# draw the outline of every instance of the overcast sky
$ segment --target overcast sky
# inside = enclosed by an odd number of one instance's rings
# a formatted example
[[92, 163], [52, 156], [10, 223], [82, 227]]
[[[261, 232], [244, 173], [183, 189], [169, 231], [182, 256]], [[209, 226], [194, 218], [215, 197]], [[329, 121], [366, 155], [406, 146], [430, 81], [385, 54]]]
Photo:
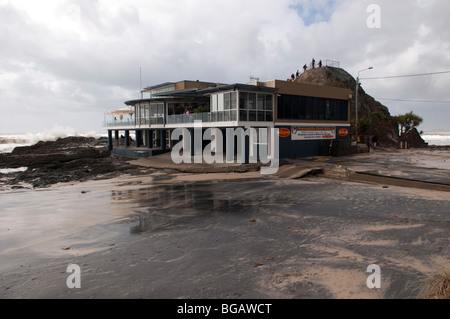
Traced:
[[[250, 75], [258, 77], [263, 81], [275, 79], [285, 80], [313, 58], [339, 61], [341, 66], [356, 78], [359, 71], [372, 65], [375, 69], [362, 72], [360, 78], [393, 76], [450, 71], [450, 0], [341, 0], [337, 1], [315, 0], [120, 0], [40, 0], [0, 0], [0, 133], [40, 132], [56, 126], [69, 127], [81, 132], [102, 131], [101, 124], [106, 111], [122, 107], [125, 100], [139, 98], [141, 68], [143, 87], [168, 81], [195, 80], [229, 83], [248, 83]], [[388, 107], [392, 115], [413, 111], [424, 118], [424, 123], [418, 128], [425, 131], [450, 130], [450, 73], [435, 75], [377, 80], [361, 80], [364, 90]], [[367, 11], [370, 4], [377, 4], [380, 9], [380, 28], [369, 28], [367, 22], [377, 23], [375, 11]], [[432, 101], [448, 101], [423, 103], [385, 100], [386, 99]]]

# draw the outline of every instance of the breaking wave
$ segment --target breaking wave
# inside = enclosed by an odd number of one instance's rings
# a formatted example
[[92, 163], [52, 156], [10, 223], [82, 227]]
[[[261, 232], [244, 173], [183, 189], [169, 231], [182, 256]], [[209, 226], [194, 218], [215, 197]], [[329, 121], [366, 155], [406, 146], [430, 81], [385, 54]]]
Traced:
[[72, 136], [93, 137], [98, 138], [103, 136], [107, 136], [106, 133], [101, 133], [93, 131], [85, 133], [80, 133], [76, 130], [69, 127], [65, 127], [55, 126], [54, 128], [37, 133], [11, 134], [0, 134], [0, 153], [7, 153], [11, 152], [15, 147], [22, 146], [27, 146], [35, 144], [40, 141], [55, 141], [60, 138], [64, 138]]

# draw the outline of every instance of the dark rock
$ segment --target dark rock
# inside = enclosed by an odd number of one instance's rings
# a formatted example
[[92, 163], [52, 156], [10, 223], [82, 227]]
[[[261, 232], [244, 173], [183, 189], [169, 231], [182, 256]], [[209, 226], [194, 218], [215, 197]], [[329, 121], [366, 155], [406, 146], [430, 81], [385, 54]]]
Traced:
[[28, 167], [26, 171], [12, 174], [8, 174], [9, 178], [0, 182], [9, 185], [16, 185], [22, 182], [30, 184], [35, 188], [40, 187], [46, 187], [58, 183], [77, 181], [85, 181], [91, 179], [114, 177], [123, 172], [132, 173], [136, 173], [140, 171], [138, 167], [127, 163], [125, 159], [116, 158], [111, 156], [111, 152], [107, 150], [107, 139], [103, 138], [99, 139], [82, 137], [70, 137], [51, 142], [39, 142], [31, 146], [21, 147], [17, 147], [11, 154], [0, 154], [0, 168], [9, 168]]
[[[365, 116], [369, 116], [376, 112], [379, 116], [374, 118], [372, 128], [364, 134], [376, 136], [380, 146], [389, 147], [398, 147], [399, 137], [399, 132], [397, 123], [391, 118], [388, 107], [385, 106], [366, 93], [360, 84], [358, 91], [358, 120]], [[350, 115], [351, 131], [355, 134], [356, 110], [355, 98], [356, 96], [356, 79], [346, 71], [340, 68], [330, 67], [326, 67], [311, 69], [303, 73], [295, 82], [343, 88], [351, 89], [353, 97], [350, 102]]]
[[428, 143], [425, 142], [416, 128], [412, 128], [412, 129], [402, 135], [400, 139], [400, 142], [406, 142], [407, 147], [410, 148], [423, 148], [428, 147]]

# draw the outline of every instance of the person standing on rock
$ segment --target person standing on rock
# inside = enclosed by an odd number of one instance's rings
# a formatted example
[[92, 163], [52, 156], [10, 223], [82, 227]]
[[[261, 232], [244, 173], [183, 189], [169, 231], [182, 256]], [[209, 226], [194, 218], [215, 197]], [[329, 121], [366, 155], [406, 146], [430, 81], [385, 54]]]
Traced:
[[318, 64], [319, 68], [323, 67], [322, 66], [322, 61], [320, 60]]
[[315, 67], [315, 60], [313, 57], [312, 62], [312, 69], [316, 68]]
[[307, 70], [307, 68], [306, 63], [303, 67], [305, 73]]

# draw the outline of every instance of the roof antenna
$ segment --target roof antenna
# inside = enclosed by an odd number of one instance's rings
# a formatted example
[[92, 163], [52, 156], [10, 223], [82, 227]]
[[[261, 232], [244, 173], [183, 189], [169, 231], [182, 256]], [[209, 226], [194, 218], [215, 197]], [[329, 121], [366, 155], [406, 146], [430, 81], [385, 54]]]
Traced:
[[252, 75], [250, 77], [250, 84], [254, 85], [258, 85], [259, 81], [259, 77], [256, 77]]

